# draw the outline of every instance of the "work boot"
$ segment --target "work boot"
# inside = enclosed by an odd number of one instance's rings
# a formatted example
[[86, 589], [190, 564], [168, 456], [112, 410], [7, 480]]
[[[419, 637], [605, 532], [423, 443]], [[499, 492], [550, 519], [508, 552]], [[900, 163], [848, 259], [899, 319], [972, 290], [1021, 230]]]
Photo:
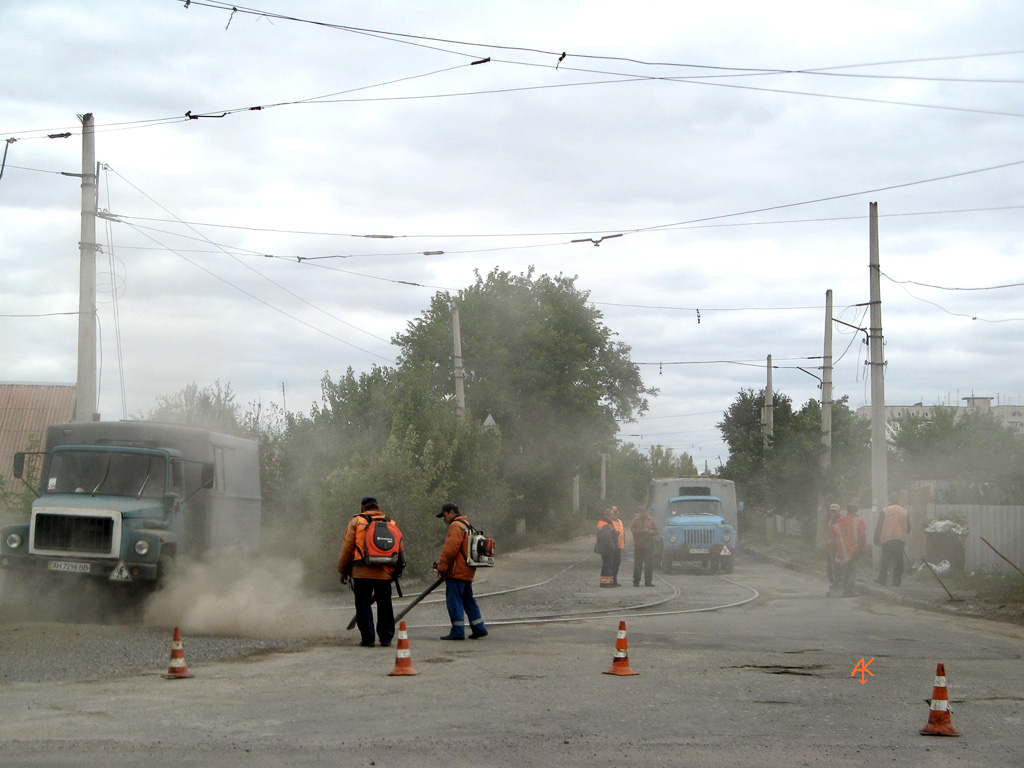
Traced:
[[463, 636], [456, 636], [449, 634], [450, 635], [441, 636], [439, 640], [456, 641], [461, 641], [466, 638]]

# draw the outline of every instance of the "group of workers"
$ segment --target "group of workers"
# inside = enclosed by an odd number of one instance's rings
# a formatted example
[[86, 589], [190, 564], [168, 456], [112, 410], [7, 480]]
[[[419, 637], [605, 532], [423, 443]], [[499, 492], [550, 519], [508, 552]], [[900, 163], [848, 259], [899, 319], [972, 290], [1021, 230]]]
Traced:
[[[855, 504], [849, 504], [844, 511], [839, 504], [830, 504], [826, 542], [827, 572], [830, 585], [828, 597], [853, 596], [856, 563], [867, 550], [866, 525]], [[904, 565], [904, 549], [910, 529], [908, 511], [897, 503], [894, 495], [890, 504], [880, 511], [874, 531], [873, 543], [881, 547], [880, 571], [875, 583], [885, 586], [891, 571], [893, 587], [900, 587]], [[600, 588], [620, 587], [618, 577], [622, 553], [625, 548], [625, 528], [617, 506], [607, 507], [597, 525], [597, 540], [594, 551], [601, 555]], [[646, 507], [641, 507], [630, 524], [634, 547], [633, 587], [638, 587], [643, 576], [645, 586], [653, 586], [653, 560], [660, 529]]]
[[[853, 504], [847, 505], [845, 513], [838, 504], [832, 503], [829, 509], [829, 520], [826, 542], [827, 572], [830, 584], [828, 597], [848, 597], [854, 595], [854, 579], [857, 561], [867, 551], [866, 524], [858, 513], [858, 507]], [[910, 529], [908, 512], [893, 497], [890, 504], [882, 509], [878, 515], [873, 538], [874, 544], [881, 547], [880, 570], [875, 582], [885, 587], [891, 569], [893, 587], [901, 586], [904, 563], [904, 550]]]
[[[366, 535], [367, 520], [386, 519], [374, 497], [363, 497], [361, 509], [348, 523], [337, 568], [343, 585], [351, 580], [362, 647], [375, 646], [375, 634], [381, 646], [390, 646], [395, 633], [395, 621], [391, 596], [391, 583], [400, 577], [405, 564], [404, 547], [400, 547], [397, 562], [392, 565], [367, 564], [360, 556], [359, 534]], [[448, 530], [435, 570], [446, 586], [446, 606], [451, 623], [451, 629], [441, 640], [456, 641], [465, 640], [465, 619], [469, 624], [471, 640], [486, 637], [488, 632], [471, 586], [476, 572], [467, 562], [465, 555], [471, 530], [467, 518], [454, 503], [445, 503], [435, 516], [444, 520]], [[830, 585], [828, 596], [853, 596], [857, 561], [867, 549], [866, 526], [855, 504], [848, 504], [845, 510], [833, 502], [830, 506], [826, 540], [827, 572]], [[891, 569], [893, 586], [900, 587], [903, 571], [904, 549], [910, 528], [908, 511], [893, 500], [891, 504], [880, 511], [874, 532], [874, 543], [882, 548], [880, 570], [876, 582], [884, 586]], [[616, 505], [606, 508], [597, 526], [597, 540], [594, 551], [601, 556], [600, 588], [619, 588], [618, 574], [625, 545], [625, 527]], [[630, 523], [634, 549], [633, 587], [653, 587], [653, 561], [660, 529], [646, 507], [640, 507]], [[373, 614], [374, 602], [377, 607], [376, 623]]]
[[[600, 588], [611, 588], [620, 586], [618, 578], [622, 552], [625, 548], [625, 530], [616, 505], [605, 509], [597, 528], [597, 540], [594, 551], [601, 555]], [[633, 587], [639, 587], [642, 577], [646, 587], [653, 587], [653, 571], [656, 542], [660, 535], [660, 529], [646, 507], [641, 507], [630, 524], [634, 547]]]
[[[360, 512], [353, 516], [347, 526], [337, 568], [342, 585], [351, 582], [356, 608], [356, 622], [361, 637], [360, 646], [375, 647], [375, 634], [381, 646], [390, 646], [395, 633], [395, 619], [392, 602], [391, 585], [401, 574], [405, 564], [404, 545], [400, 544], [396, 563], [387, 565], [366, 563], [364, 542], [370, 520], [386, 520], [375, 498], [367, 496], [362, 499]], [[451, 623], [451, 629], [441, 640], [457, 641], [466, 639], [464, 620], [469, 619], [470, 639], [481, 639], [489, 634], [471, 587], [476, 571], [467, 564], [468, 540], [471, 530], [467, 518], [455, 503], [445, 503], [435, 515], [447, 524], [447, 534], [438, 559], [434, 566], [439, 578], [444, 580], [446, 592], [446, 607]], [[376, 624], [373, 615], [373, 603], [377, 606]]]

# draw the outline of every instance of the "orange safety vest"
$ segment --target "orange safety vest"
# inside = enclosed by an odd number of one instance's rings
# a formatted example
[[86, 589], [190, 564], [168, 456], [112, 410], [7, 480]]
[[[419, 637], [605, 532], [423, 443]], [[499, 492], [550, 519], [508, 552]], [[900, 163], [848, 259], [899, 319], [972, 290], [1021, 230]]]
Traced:
[[908, 530], [908, 513], [906, 509], [896, 503], [882, 509], [883, 520], [879, 543], [883, 544], [892, 540], [898, 540], [906, 542]]
[[618, 542], [618, 549], [625, 549], [625, 542], [624, 525], [621, 519], [617, 519], [610, 522], [617, 532]]
[[862, 518], [855, 514], [847, 514], [840, 518], [831, 528], [832, 538], [834, 544], [836, 562], [843, 564], [848, 563], [866, 547], [866, 526]]

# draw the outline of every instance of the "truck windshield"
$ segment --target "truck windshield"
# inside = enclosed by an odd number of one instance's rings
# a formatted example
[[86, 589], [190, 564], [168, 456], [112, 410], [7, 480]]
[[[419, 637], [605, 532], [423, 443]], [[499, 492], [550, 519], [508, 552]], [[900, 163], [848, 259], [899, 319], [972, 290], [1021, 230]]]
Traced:
[[669, 509], [669, 515], [702, 514], [707, 514], [722, 515], [720, 500], [712, 498], [704, 499], [675, 500], [670, 502]]
[[46, 493], [84, 493], [154, 499], [161, 499], [165, 492], [166, 460], [159, 456], [135, 453], [126, 453], [107, 451], [70, 450], [53, 452], [46, 489]]

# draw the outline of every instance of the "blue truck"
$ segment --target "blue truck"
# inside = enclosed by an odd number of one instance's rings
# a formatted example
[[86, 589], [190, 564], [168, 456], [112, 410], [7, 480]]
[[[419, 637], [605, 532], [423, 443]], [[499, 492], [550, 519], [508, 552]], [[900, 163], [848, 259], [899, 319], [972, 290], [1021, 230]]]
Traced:
[[38, 574], [53, 578], [92, 577], [123, 585], [154, 585], [163, 581], [179, 556], [199, 558], [221, 550], [233, 549], [252, 550], [258, 545], [261, 515], [258, 446], [251, 440], [178, 425], [139, 421], [59, 423], [47, 428], [45, 452], [15, 454], [14, 476], [25, 479], [33, 455], [39, 468], [38, 498], [33, 502], [28, 522], [5, 526], [0, 533], [0, 567], [24, 574]]
[[734, 485], [732, 481], [717, 478], [690, 477], [651, 480], [649, 491], [649, 506], [651, 513], [662, 532], [656, 559], [663, 571], [669, 572], [675, 562], [695, 562], [712, 571], [731, 573], [734, 567], [735, 552], [738, 546], [737, 530], [738, 512]]

